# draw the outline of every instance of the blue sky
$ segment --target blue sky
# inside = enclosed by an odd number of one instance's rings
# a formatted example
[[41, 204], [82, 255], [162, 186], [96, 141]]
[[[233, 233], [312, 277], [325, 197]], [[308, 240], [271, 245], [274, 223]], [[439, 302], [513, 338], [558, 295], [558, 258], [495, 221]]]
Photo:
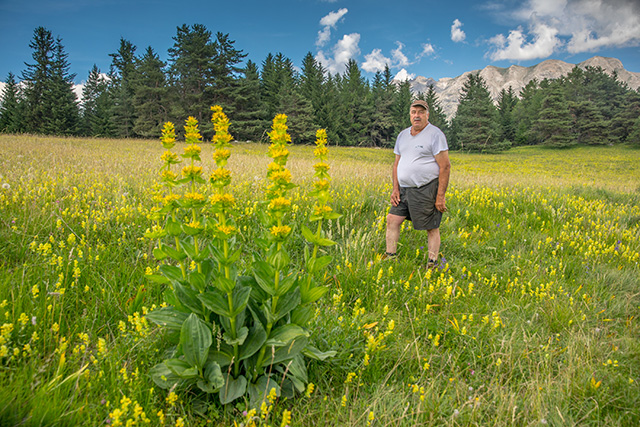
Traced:
[[558, 59], [571, 63], [578, 63], [596, 55], [619, 58], [628, 71], [640, 72], [640, 2], [636, 0], [453, 0], [443, 1], [421, 0], [263, 0], [227, 1], [77, 0], [0, 0], [0, 80], [4, 81], [10, 71], [19, 77], [31, 58], [30, 42], [36, 27], [43, 26], [62, 40], [78, 84], [84, 81], [94, 63], [105, 73], [111, 62], [109, 55], [118, 49], [121, 37], [133, 42], [139, 55], [150, 45], [166, 62], [178, 25], [200, 23], [213, 32], [228, 33], [235, 46], [260, 66], [267, 54], [281, 52], [298, 66], [309, 51], [333, 73], [342, 73], [347, 59], [356, 59], [368, 80], [388, 62], [395, 77], [425, 76], [434, 78], [455, 77], [467, 71], [483, 68], [488, 65], [507, 67], [514, 64], [528, 66], [550, 59]]

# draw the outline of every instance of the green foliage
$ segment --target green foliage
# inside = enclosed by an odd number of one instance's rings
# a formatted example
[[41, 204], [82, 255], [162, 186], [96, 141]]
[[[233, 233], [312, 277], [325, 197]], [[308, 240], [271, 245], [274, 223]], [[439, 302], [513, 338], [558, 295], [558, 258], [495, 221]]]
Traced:
[[20, 97], [19, 88], [15, 80], [15, 77], [10, 71], [5, 82], [6, 84], [2, 93], [0, 96], [0, 132], [13, 133], [17, 133], [21, 131], [23, 122], [22, 113], [23, 115]]
[[[309, 323], [315, 303], [328, 289], [314, 284], [314, 277], [332, 261], [330, 256], [317, 257], [318, 248], [335, 244], [322, 235], [322, 220], [340, 218], [326, 205], [329, 200], [326, 155], [326, 132], [319, 132], [317, 153], [321, 161], [316, 167], [317, 184], [315, 193], [318, 203], [310, 220], [319, 221], [317, 233], [312, 233], [303, 225], [302, 234], [313, 246], [312, 254], [305, 248], [305, 273], [293, 263], [285, 245], [293, 229], [285, 222], [292, 207], [288, 193], [293, 187], [290, 171], [286, 167], [290, 137], [287, 133], [286, 116], [277, 115], [269, 136], [273, 142], [269, 150], [273, 163], [269, 166], [268, 177], [271, 183], [267, 188], [262, 221], [264, 233], [248, 270], [237, 267], [243, 248], [236, 244], [237, 226], [233, 218], [234, 197], [226, 192], [231, 180], [227, 166], [231, 136], [228, 132], [229, 120], [216, 105], [212, 119], [216, 133], [213, 139], [217, 169], [211, 174], [210, 182], [214, 190], [208, 210], [202, 192], [202, 168], [195, 164], [200, 161], [199, 135], [196, 118], [190, 117], [185, 126], [185, 138], [188, 144], [182, 157], [191, 163], [182, 168], [182, 180], [170, 168], [180, 161], [170, 150], [163, 155], [164, 165], [161, 175], [169, 194], [163, 197], [164, 204], [156, 210], [159, 223], [147, 236], [161, 239], [153, 255], [166, 263], [160, 267], [160, 275], [149, 276], [151, 280], [169, 285], [164, 295], [169, 306], [149, 313], [148, 319], [180, 334], [178, 344], [170, 357], [154, 367], [151, 374], [156, 384], [163, 388], [197, 388], [204, 393], [216, 393], [221, 404], [226, 405], [246, 396], [252, 408], [260, 408], [270, 394], [292, 397], [304, 391], [308, 380], [304, 357], [327, 357], [309, 344]], [[162, 141], [164, 147], [169, 150], [175, 145], [175, 129], [169, 121], [164, 127]], [[183, 194], [177, 192], [182, 185], [187, 189]]]
[[136, 118], [136, 112], [134, 106], [135, 82], [134, 84], [136, 70], [135, 65], [136, 60], [135, 53], [137, 47], [128, 40], [121, 38], [118, 51], [109, 55], [112, 59], [110, 71], [109, 75], [110, 79], [110, 90], [113, 101], [112, 110], [113, 121], [115, 136], [123, 138], [129, 138], [134, 136], [133, 129]]
[[536, 133], [538, 137], [546, 145], [554, 147], [567, 147], [577, 143], [576, 137], [571, 128], [572, 124], [572, 120], [571, 113], [565, 99], [562, 95], [562, 89], [560, 85], [556, 84], [552, 84], [543, 101], [541, 107], [538, 117], [532, 130]]

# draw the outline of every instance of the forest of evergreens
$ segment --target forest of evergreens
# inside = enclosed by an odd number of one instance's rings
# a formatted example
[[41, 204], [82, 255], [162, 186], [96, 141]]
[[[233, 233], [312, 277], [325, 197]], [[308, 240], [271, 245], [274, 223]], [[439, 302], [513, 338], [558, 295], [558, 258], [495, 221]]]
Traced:
[[88, 74], [80, 101], [73, 91], [75, 75], [70, 73], [70, 64], [61, 39], [43, 27], [35, 28], [31, 44], [32, 58], [19, 78], [11, 72], [7, 77], [0, 105], [0, 132], [124, 138], [157, 138], [164, 122], [171, 121], [179, 125], [190, 115], [198, 119], [203, 136], [209, 140], [214, 130], [209, 120], [211, 105], [221, 105], [232, 121], [230, 132], [238, 140], [264, 141], [272, 118], [279, 113], [287, 114], [290, 133], [294, 143], [312, 143], [317, 128], [326, 128], [331, 145], [392, 147], [397, 133], [408, 125], [408, 109], [413, 98], [425, 99], [430, 104], [430, 122], [444, 130], [452, 150], [488, 152], [499, 151], [518, 145], [542, 145], [564, 147], [575, 145], [640, 144], [640, 93], [600, 68], [575, 68], [567, 76], [554, 80], [530, 81], [520, 93], [504, 89], [495, 105], [481, 76], [472, 73], [464, 84], [455, 116], [449, 120], [444, 113], [433, 85], [424, 93], [412, 94], [409, 81], [395, 82], [388, 67], [375, 75], [372, 82], [364, 78], [356, 61], [350, 59], [343, 74], [330, 75], [310, 52], [303, 58], [301, 70], [297, 71], [291, 60], [280, 53], [268, 54], [260, 66], [247, 58], [228, 34], [214, 33], [201, 24], [179, 26], [165, 63], [151, 46], [140, 53], [132, 42], [121, 38], [119, 49], [109, 55], [112, 59], [110, 69], [103, 73], [95, 64]]

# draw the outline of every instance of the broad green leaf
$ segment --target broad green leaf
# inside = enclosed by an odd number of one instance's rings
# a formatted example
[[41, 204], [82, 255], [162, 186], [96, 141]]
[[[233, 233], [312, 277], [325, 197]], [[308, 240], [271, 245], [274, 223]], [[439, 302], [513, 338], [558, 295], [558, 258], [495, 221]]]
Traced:
[[249, 392], [250, 402], [250, 408], [260, 408], [262, 404], [266, 399], [269, 394], [271, 389], [275, 389], [277, 396], [280, 396], [280, 388], [276, 380], [272, 379], [265, 375], [261, 375], [255, 383], [249, 383], [247, 387], [247, 391]]
[[276, 296], [280, 296], [283, 295], [288, 292], [295, 283], [297, 278], [297, 274], [292, 274], [281, 279], [278, 288], [276, 292]]
[[161, 388], [166, 389], [171, 389], [174, 385], [180, 381], [180, 378], [172, 371], [169, 368], [164, 362], [162, 362], [154, 366], [149, 372], [149, 374], [156, 385]]
[[168, 219], [165, 229], [168, 233], [169, 235], [174, 236], [180, 236], [182, 233], [181, 225], [177, 222], [172, 220], [173, 219]]
[[207, 360], [210, 347], [212, 343], [212, 333], [207, 324], [203, 321], [193, 312], [184, 322], [181, 329], [180, 342], [185, 359], [190, 365], [198, 367], [199, 369], [203, 368]]
[[276, 349], [272, 359], [263, 363], [263, 367], [269, 365], [270, 363], [275, 364], [288, 360], [300, 354], [308, 344], [308, 338], [304, 337], [300, 337], [292, 341], [285, 346], [280, 347]]
[[181, 330], [182, 325], [184, 321], [188, 316], [188, 314], [178, 311], [171, 307], [161, 307], [163, 308], [156, 309], [147, 314], [145, 317], [157, 325], [166, 327], [172, 330]]
[[179, 283], [173, 283], [174, 293], [179, 302], [185, 307], [195, 313], [203, 314], [202, 304], [198, 298], [199, 294], [188, 286], [183, 286]]
[[201, 292], [204, 291], [206, 285], [205, 282], [205, 275], [196, 271], [189, 274], [188, 279], [188, 280], [192, 287], [193, 288]]
[[304, 238], [311, 243], [315, 243], [316, 237], [314, 233], [309, 229], [306, 226], [302, 225], [301, 227], [301, 231]]
[[233, 311], [230, 317], [235, 317], [243, 311], [247, 305], [252, 289], [249, 287], [243, 287], [238, 283], [234, 289], [232, 298], [233, 300]]
[[184, 279], [181, 269], [175, 266], [165, 264], [160, 266], [160, 271], [164, 276], [173, 281], [180, 281]]
[[223, 338], [226, 343], [231, 346], [238, 345], [242, 345], [245, 341], [248, 335], [249, 330], [246, 326], [242, 326], [237, 333], [237, 338], [232, 338], [228, 332], [223, 333]]
[[319, 246], [332, 246], [336, 244], [336, 242], [326, 238], [317, 238], [315, 244], [317, 244]]
[[319, 360], [323, 361], [330, 357], [334, 357], [338, 352], [332, 350], [324, 352], [320, 351], [315, 347], [311, 345], [307, 345], [302, 352], [304, 355], [312, 359]]
[[308, 337], [309, 335], [308, 331], [298, 325], [291, 323], [280, 326], [272, 331], [266, 343], [268, 345], [282, 346], [299, 337]]
[[156, 248], [153, 250], [153, 254], [156, 259], [160, 261], [166, 258], [167, 258], [168, 254], [161, 249], [160, 248]]
[[172, 372], [177, 376], [181, 378], [191, 378], [197, 376], [197, 369], [194, 374], [193, 368], [195, 368], [184, 360], [175, 358], [165, 360], [164, 363], [168, 368]]
[[314, 316], [314, 311], [315, 311], [311, 305], [305, 305], [307, 306], [300, 305], [293, 310], [291, 314], [291, 322], [302, 326], [306, 326]]
[[280, 249], [280, 250], [275, 252], [269, 259], [270, 262], [276, 270], [285, 270], [290, 264], [290, 257], [284, 249]]
[[165, 277], [165, 276], [153, 274], [151, 275], [145, 275], [146, 278], [151, 281], [160, 284], [166, 284], [170, 283], [170, 280]]
[[214, 285], [221, 291], [226, 294], [232, 292], [235, 286], [235, 284], [232, 280], [222, 276], [218, 276], [214, 281]]
[[258, 284], [262, 290], [271, 296], [275, 296], [276, 294], [274, 282], [275, 270], [269, 265], [265, 262], [259, 261], [254, 264], [254, 271], [253, 269], [254, 276]]
[[243, 396], [247, 390], [247, 381], [245, 377], [241, 375], [238, 378], [234, 379], [233, 376], [228, 373], [224, 374], [224, 385], [220, 389], [219, 396], [221, 404], [226, 404], [230, 403], [239, 398]]
[[194, 244], [193, 244], [182, 239], [180, 242], [180, 245], [183, 251], [187, 254], [189, 258], [193, 259], [196, 255], [195, 248]]
[[301, 294], [302, 300], [302, 304], [306, 304], [314, 302], [320, 299], [330, 288], [322, 286], [317, 286], [302, 292]]
[[202, 390], [208, 393], [213, 393], [220, 389], [225, 383], [224, 377], [221, 371], [220, 365], [214, 361], [209, 360], [206, 365], [204, 371], [204, 376], [203, 380], [198, 381], [197, 386]]
[[301, 300], [300, 295], [300, 289], [296, 288], [278, 300], [277, 308], [275, 316], [275, 321], [276, 321], [283, 317], [298, 306]]
[[322, 270], [328, 266], [334, 258], [328, 255], [323, 257], [315, 258], [311, 258], [307, 264], [307, 268], [310, 273], [314, 273]]
[[229, 310], [228, 299], [227, 301], [226, 295], [221, 294], [218, 290], [213, 290], [197, 295], [197, 298], [209, 309], [220, 316], [231, 317]]
[[208, 363], [213, 362], [217, 363], [221, 367], [225, 367], [230, 365], [233, 358], [232, 354], [228, 353], [224, 351], [211, 351], [208, 358]]
[[241, 361], [250, 357], [257, 353], [263, 345], [267, 339], [267, 335], [260, 321], [254, 316], [254, 324], [252, 328], [248, 337], [243, 344], [239, 349], [239, 360]]

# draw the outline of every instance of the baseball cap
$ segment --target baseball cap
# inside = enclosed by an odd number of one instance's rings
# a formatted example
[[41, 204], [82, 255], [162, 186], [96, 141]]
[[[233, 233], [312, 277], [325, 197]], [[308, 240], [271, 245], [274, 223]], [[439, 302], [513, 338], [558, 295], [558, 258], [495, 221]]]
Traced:
[[412, 102], [411, 107], [418, 106], [420, 106], [424, 108], [428, 111], [429, 111], [429, 108], [427, 102], [423, 100], [416, 100]]

